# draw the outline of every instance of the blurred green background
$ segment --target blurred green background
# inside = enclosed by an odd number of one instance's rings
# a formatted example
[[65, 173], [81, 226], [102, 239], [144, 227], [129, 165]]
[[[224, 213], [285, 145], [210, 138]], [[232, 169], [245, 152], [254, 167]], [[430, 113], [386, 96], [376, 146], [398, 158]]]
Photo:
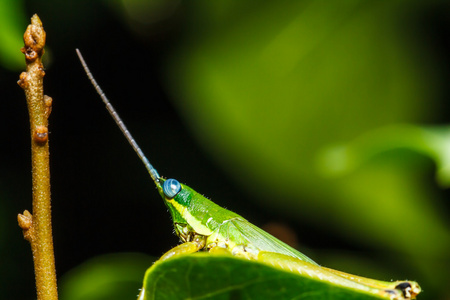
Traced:
[[[31, 299], [35, 298], [31, 252], [17, 225], [16, 214], [31, 207], [29, 131], [24, 94], [15, 82], [25, 66], [21, 50], [23, 33], [33, 13], [39, 14], [47, 33], [45, 93], [54, 99], [50, 125], [55, 254], [62, 299], [132, 299], [152, 258], [140, 253], [156, 257], [178, 243], [168, 214], [142, 165], [111, 120], [85, 76], [73, 49], [80, 48], [98, 81], [151, 161], [163, 176], [177, 178], [226, 208], [236, 211], [260, 227], [275, 223], [295, 232], [291, 243], [324, 266], [383, 280], [400, 279], [418, 280], [424, 291], [418, 299], [448, 299], [447, 287], [450, 276], [449, 190], [450, 180], [449, 74], [450, 70], [450, 4], [445, 0], [419, 1], [237, 1], [117, 0], [113, 1], [57, 0], [32, 1], [4, 0], [0, 2], [0, 80], [2, 105], [0, 120], [4, 136], [1, 149], [0, 182], [0, 299]], [[78, 295], [72, 291], [88, 291]]]

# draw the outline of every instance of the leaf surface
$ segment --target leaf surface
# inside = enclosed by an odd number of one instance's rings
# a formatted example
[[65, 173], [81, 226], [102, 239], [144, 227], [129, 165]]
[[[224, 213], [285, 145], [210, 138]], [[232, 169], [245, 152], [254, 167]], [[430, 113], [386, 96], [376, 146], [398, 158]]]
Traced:
[[198, 253], [172, 259], [159, 263], [147, 271], [144, 281], [145, 294], [143, 298], [147, 300], [160, 299], [250, 299], [329, 299], [356, 300], [383, 299], [378, 297], [362, 293], [358, 291], [337, 286], [330, 283], [324, 282], [281, 270], [259, 263], [228, 256], [211, 255], [206, 253]]

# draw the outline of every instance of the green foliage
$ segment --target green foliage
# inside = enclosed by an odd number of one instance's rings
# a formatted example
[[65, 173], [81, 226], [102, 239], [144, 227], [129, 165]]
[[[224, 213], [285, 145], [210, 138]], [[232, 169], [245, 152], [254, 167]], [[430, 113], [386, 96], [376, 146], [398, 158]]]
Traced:
[[[325, 175], [332, 176], [342, 176], [347, 173], [353, 172], [373, 160], [394, 153], [395, 156], [396, 151], [402, 151], [404, 156], [407, 150], [411, 151], [430, 158], [437, 165], [437, 181], [444, 187], [450, 187], [450, 127], [446, 126], [436, 127], [429, 127], [409, 125], [393, 125], [368, 132], [345, 145], [336, 145], [324, 150], [319, 160], [320, 167]], [[396, 159], [400, 159], [397, 155]]]
[[8, 69], [17, 71], [24, 67], [24, 57], [19, 50], [23, 47], [23, 41], [22, 37], [25, 29], [26, 29], [27, 19], [23, 12], [23, 3], [19, 0], [2, 0], [0, 3], [0, 40], [2, 41], [0, 44], [0, 64]]
[[143, 254], [131, 253], [123, 253], [119, 254], [110, 254], [97, 257], [85, 262], [69, 272], [61, 280], [59, 286], [61, 300], [82, 300], [86, 299], [93, 300], [122, 299], [133, 299], [133, 295], [137, 295], [142, 284], [142, 277], [148, 266], [152, 263], [153, 259]]
[[157, 264], [154, 268], [147, 271], [144, 281], [145, 295], [144, 300], [163, 299], [173, 300], [182, 299], [275, 299], [279, 300], [286, 299], [314, 299], [357, 300], [381, 299], [377, 297], [298, 275], [258, 263], [229, 256], [218, 256], [205, 253], [198, 253], [168, 260]]

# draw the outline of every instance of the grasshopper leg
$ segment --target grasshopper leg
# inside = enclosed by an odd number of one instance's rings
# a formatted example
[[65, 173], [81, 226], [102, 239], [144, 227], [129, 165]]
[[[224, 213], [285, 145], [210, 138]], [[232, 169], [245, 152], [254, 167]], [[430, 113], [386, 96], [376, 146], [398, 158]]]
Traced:
[[[161, 258], [155, 262], [151, 268], [152, 268], [157, 264], [168, 259], [196, 252], [203, 248], [204, 248], [206, 241], [205, 237], [199, 235], [194, 237], [192, 241], [189, 241], [179, 245], [171, 249], [161, 256]], [[138, 300], [143, 300], [145, 293], [145, 288], [143, 287], [140, 292], [138, 296]], [[150, 269], [146, 271], [149, 272]]]
[[257, 257], [257, 261], [288, 271], [298, 273], [312, 278], [329, 282], [339, 286], [347, 287], [352, 289], [356, 289], [369, 294], [378, 295], [391, 300], [398, 300], [415, 299], [405, 295], [402, 289], [395, 286], [389, 286], [389, 288], [378, 288], [365, 283], [361, 276], [359, 280], [353, 280], [349, 277], [342, 276], [337, 273], [329, 271], [330, 270], [290, 256], [278, 253], [260, 251]]
[[414, 281], [395, 281], [389, 282], [376, 280], [350, 274], [332, 269], [327, 268], [323, 266], [322, 268], [331, 273], [333, 273], [347, 279], [361, 283], [365, 285], [371, 286], [375, 288], [386, 289], [397, 289], [401, 290], [403, 294], [406, 299], [415, 299], [417, 295], [422, 291], [418, 283]]
[[156, 263], [166, 260], [170, 258], [177, 257], [181, 255], [190, 254], [198, 251], [203, 248], [204, 248], [205, 244], [205, 237], [203, 236], [196, 236], [193, 240], [193, 241], [186, 242], [175, 247], [168, 251], [163, 255], [162, 255], [160, 259], [155, 262]]

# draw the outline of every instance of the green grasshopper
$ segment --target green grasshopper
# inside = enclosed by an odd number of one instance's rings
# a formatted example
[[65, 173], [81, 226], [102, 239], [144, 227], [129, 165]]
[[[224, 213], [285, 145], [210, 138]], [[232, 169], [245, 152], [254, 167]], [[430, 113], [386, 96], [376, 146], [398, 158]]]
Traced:
[[[180, 183], [175, 179], [167, 179], [160, 176], [156, 170], [150, 163], [97, 83], [78, 49], [77, 53], [89, 79], [105, 104], [109, 112], [135, 151], [143, 162], [170, 212], [173, 220], [175, 231], [183, 243], [166, 252], [155, 264], [171, 258], [196, 252], [202, 250], [210, 253], [227, 254], [267, 264], [280, 269], [330, 283], [339, 286], [357, 290], [361, 292], [392, 300], [415, 299], [417, 294], [421, 292], [420, 286], [415, 281], [403, 281], [385, 282], [349, 274], [320, 266], [310, 258], [284, 243], [251, 223], [241, 216], [235, 213], [223, 208], [209, 200], [188, 186]], [[144, 291], [142, 290], [138, 299], [144, 299]]]

